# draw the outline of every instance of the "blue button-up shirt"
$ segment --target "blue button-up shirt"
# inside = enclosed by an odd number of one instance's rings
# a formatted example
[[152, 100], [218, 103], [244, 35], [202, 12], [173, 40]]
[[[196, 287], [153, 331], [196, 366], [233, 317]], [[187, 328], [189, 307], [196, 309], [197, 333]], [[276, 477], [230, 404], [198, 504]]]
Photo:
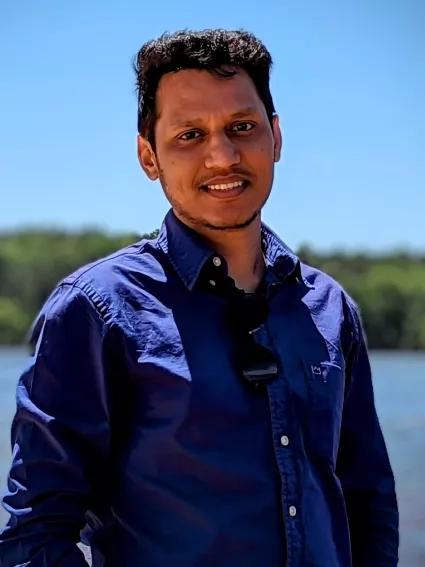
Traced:
[[157, 240], [140, 242], [74, 273], [59, 284], [45, 304], [33, 328], [34, 351], [18, 383], [16, 415], [12, 427], [13, 460], [3, 504], [12, 517], [0, 536], [0, 567], [81, 567], [86, 564], [77, 544], [83, 529], [88, 533], [95, 567], [351, 567], [394, 567], [398, 560], [398, 515], [393, 476], [375, 409], [368, 356], [356, 306], [335, 281], [313, 268], [303, 265], [266, 225], [262, 230], [264, 251], [268, 266], [265, 284], [269, 315], [254, 335], [256, 342], [272, 351], [278, 366], [277, 375], [262, 388], [254, 388], [242, 377], [236, 354], [236, 338], [229, 316], [229, 305], [233, 300], [225, 262], [169, 212]]

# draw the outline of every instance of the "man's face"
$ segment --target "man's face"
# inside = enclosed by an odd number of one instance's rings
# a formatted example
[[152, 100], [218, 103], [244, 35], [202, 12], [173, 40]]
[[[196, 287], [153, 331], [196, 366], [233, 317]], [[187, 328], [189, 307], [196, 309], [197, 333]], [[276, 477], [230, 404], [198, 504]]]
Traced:
[[155, 132], [155, 153], [146, 139], [139, 137], [138, 150], [140, 163], [150, 179], [160, 179], [163, 189], [176, 214], [182, 221], [196, 229], [233, 230], [247, 226], [258, 216], [270, 193], [274, 174], [274, 162], [280, 158], [281, 138], [277, 117], [272, 130], [263, 104], [252, 81], [246, 72], [239, 70], [232, 78], [223, 78], [209, 71], [191, 69], [167, 74], [160, 80], [156, 101], [158, 117]]

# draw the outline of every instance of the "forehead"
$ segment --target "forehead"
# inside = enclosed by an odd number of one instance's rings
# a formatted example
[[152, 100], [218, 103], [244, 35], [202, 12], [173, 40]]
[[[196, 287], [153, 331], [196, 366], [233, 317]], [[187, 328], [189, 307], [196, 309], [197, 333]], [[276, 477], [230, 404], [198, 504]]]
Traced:
[[186, 69], [175, 73], [169, 73], [163, 76], [159, 85], [156, 102], [159, 121], [168, 124], [172, 124], [191, 117], [198, 119], [236, 114], [243, 109], [250, 109], [259, 113], [265, 114], [265, 108], [249, 75], [240, 68], [235, 75], [229, 78], [223, 78], [215, 73], [204, 70]]

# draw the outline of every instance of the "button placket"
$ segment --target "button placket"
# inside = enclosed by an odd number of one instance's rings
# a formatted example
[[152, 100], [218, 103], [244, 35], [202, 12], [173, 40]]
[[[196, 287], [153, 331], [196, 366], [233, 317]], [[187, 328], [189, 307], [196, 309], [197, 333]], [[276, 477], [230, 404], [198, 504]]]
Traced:
[[281, 433], [289, 430], [290, 426], [287, 414], [285, 410], [288, 394], [285, 381], [282, 376], [267, 385], [273, 429], [280, 432], [275, 438], [277, 462], [282, 482], [282, 502], [285, 519], [287, 546], [287, 564], [293, 566], [300, 565], [303, 543], [302, 521], [300, 511], [295, 504], [301, 501], [300, 496], [300, 480], [297, 474], [296, 458], [290, 447], [291, 442], [289, 436]]

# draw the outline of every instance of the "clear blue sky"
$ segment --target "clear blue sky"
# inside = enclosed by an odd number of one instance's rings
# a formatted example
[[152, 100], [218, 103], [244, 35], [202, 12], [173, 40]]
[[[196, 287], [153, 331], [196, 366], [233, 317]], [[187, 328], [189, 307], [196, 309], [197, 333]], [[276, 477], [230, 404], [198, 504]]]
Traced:
[[0, 0], [0, 230], [32, 225], [77, 227], [97, 226], [114, 231], [149, 231], [158, 227], [168, 207], [159, 185], [148, 182], [138, 166], [135, 150], [136, 112], [132, 58], [144, 41], [175, 29], [213, 27], [244, 28], [255, 32], [267, 45], [275, 60], [272, 83], [276, 105], [283, 123], [285, 139], [284, 159], [278, 166], [273, 194], [263, 217], [294, 248], [304, 241], [316, 248], [383, 249], [400, 246], [425, 250], [425, 4], [422, 0], [290, 1], [284, 0], [147, 1], [137, 0]]

